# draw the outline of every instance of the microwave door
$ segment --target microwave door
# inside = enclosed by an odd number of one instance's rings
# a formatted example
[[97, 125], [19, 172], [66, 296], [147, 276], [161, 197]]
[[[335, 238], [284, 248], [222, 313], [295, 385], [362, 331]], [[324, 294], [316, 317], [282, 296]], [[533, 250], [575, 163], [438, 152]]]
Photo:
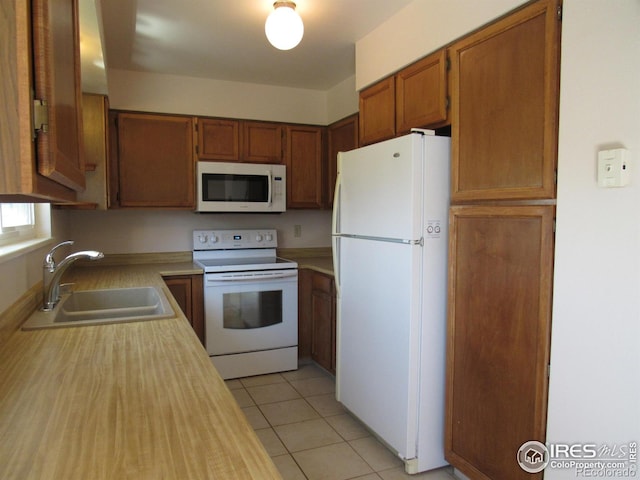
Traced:
[[203, 212], [282, 212], [286, 211], [286, 171], [284, 165], [234, 164], [215, 162], [198, 162], [198, 211]]

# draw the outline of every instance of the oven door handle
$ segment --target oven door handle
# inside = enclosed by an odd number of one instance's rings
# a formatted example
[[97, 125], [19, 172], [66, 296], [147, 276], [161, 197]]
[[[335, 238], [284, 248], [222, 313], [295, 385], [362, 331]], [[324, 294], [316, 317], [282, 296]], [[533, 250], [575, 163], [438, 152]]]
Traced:
[[207, 282], [213, 283], [214, 282], [227, 282], [253, 280], [268, 280], [292, 277], [296, 277], [298, 273], [294, 268], [293, 270], [280, 272], [270, 272], [266, 271], [256, 272], [250, 272], [218, 274], [207, 278]]

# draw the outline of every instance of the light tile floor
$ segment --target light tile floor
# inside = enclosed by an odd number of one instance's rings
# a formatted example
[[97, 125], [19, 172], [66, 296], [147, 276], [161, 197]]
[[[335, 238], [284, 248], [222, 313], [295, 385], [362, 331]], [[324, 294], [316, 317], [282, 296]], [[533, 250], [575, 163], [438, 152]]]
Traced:
[[370, 480], [398, 480], [403, 479], [426, 480], [452, 480], [451, 468], [445, 468], [417, 475], [406, 475], [401, 461], [381, 443], [357, 420], [350, 415], [335, 399], [335, 378], [314, 364], [305, 364], [295, 371], [230, 380], [226, 382], [271, 457], [285, 480], [345, 480], [349, 479]]

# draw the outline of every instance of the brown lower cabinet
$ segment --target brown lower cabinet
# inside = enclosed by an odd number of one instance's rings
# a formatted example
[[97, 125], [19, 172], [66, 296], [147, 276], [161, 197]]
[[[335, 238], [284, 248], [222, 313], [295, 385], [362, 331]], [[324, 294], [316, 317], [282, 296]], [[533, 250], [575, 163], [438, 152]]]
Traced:
[[187, 318], [202, 344], [205, 345], [204, 299], [203, 286], [203, 275], [180, 275], [178, 276], [165, 276], [164, 280], [176, 301]]
[[472, 480], [520, 480], [542, 479], [542, 473], [530, 474], [521, 469], [516, 460], [518, 450], [522, 444], [530, 440], [545, 441], [545, 434], [550, 338], [552, 289], [554, 207], [550, 205], [531, 205], [527, 206], [453, 206], [450, 213], [449, 276], [445, 456], [449, 462]]
[[299, 342], [298, 351], [300, 357], [309, 357], [325, 369], [335, 374], [336, 362], [336, 301], [334, 280], [333, 276], [308, 269], [299, 269]]

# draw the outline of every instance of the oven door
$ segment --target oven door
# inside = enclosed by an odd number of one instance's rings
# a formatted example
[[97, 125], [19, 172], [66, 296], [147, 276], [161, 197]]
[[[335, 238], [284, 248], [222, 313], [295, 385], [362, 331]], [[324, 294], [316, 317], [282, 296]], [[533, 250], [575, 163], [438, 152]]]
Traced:
[[297, 329], [297, 316], [298, 274], [297, 269], [243, 272], [215, 273], [206, 274], [205, 285], [206, 347], [209, 354], [213, 356], [257, 351], [296, 346], [298, 338]]

